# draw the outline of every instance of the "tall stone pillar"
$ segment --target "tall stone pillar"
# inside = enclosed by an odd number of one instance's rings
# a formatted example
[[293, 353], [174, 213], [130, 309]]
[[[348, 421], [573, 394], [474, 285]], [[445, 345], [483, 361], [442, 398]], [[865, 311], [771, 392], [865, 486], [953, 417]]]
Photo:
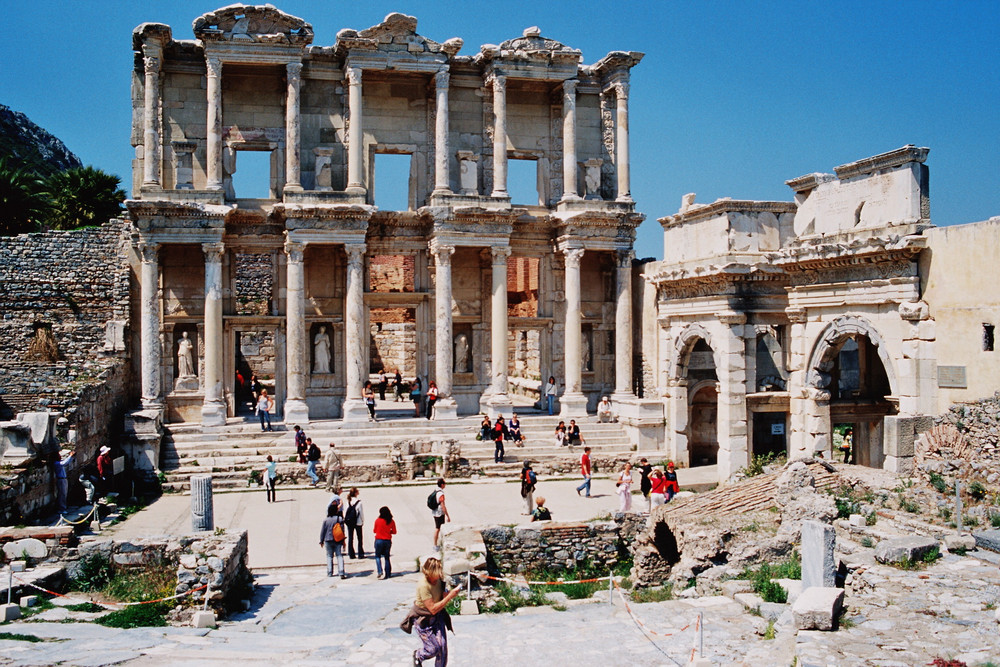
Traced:
[[287, 240], [285, 248], [287, 258], [286, 313], [286, 357], [287, 393], [284, 404], [284, 417], [286, 424], [302, 424], [309, 422], [309, 412], [306, 400], [306, 382], [308, 370], [307, 337], [305, 320], [304, 261], [304, 244]]
[[201, 245], [205, 255], [204, 357], [204, 400], [202, 410], [202, 426], [222, 426], [226, 424], [227, 409], [224, 397], [223, 366], [223, 348], [222, 259], [225, 246], [221, 243], [206, 243]]
[[563, 182], [563, 199], [567, 200], [579, 198], [577, 187], [576, 119], [576, 92], [577, 80], [571, 79], [563, 82]]
[[453, 397], [453, 376], [454, 360], [453, 345], [452, 288], [451, 258], [455, 250], [455, 246], [439, 243], [435, 238], [429, 245], [429, 249], [435, 261], [435, 302], [436, 312], [435, 335], [435, 380], [438, 390], [438, 398], [434, 406], [434, 419], [457, 419], [457, 404]]
[[302, 191], [301, 178], [300, 133], [300, 95], [302, 63], [297, 62], [286, 63], [287, 92], [286, 97], [286, 149], [285, 154], [286, 160], [285, 191]]
[[492, 197], [508, 197], [507, 186], [507, 141], [506, 118], [506, 77], [495, 72], [492, 77], [493, 90], [494, 126], [493, 184]]
[[636, 398], [632, 390], [633, 368], [632, 300], [632, 262], [634, 255], [633, 250], [619, 250], [616, 254], [616, 299], [615, 344], [616, 385], [613, 399], [618, 402]]
[[141, 402], [144, 409], [163, 410], [161, 382], [160, 303], [159, 298], [159, 244], [143, 242], [138, 246], [141, 261], [140, 274], [140, 311], [141, 323], [140, 336], [141, 358]]
[[207, 115], [206, 190], [223, 191], [222, 148], [222, 88], [221, 81], [223, 65], [219, 58], [210, 57], [206, 59], [207, 69], [206, 87], [207, 91]]
[[347, 256], [345, 327], [346, 393], [343, 414], [343, 421], [366, 421], [369, 416], [362, 395], [363, 383], [368, 374], [367, 369], [368, 352], [366, 348], [368, 339], [364, 331], [365, 318], [364, 311], [364, 267], [366, 244], [345, 244]]
[[435, 76], [436, 96], [435, 154], [435, 183], [434, 194], [451, 194], [450, 183], [449, 158], [449, 83], [450, 75], [448, 69], [444, 68], [438, 71]]
[[574, 417], [586, 415], [587, 399], [582, 390], [582, 333], [581, 308], [581, 287], [580, 264], [586, 249], [578, 247], [563, 248], [565, 259], [565, 308], [566, 312], [565, 331], [565, 391], [560, 401], [561, 407], [560, 416]]
[[630, 179], [628, 111], [629, 82], [620, 81], [615, 84], [616, 98], [616, 158], [618, 193], [616, 201], [629, 202], [633, 201], [630, 194]]
[[363, 108], [362, 85], [362, 70], [357, 67], [348, 67], [347, 72], [347, 78], [349, 90], [349, 115], [348, 176], [347, 191], [356, 194], [365, 194], [363, 174], [363, 155], [364, 151], [363, 138]]
[[492, 260], [491, 365], [491, 385], [488, 405], [490, 418], [494, 418], [499, 414], [503, 414], [508, 418], [513, 407], [508, 394], [508, 350], [507, 259], [511, 253], [510, 246], [496, 246], [490, 248]]
[[144, 87], [144, 112], [143, 165], [143, 187], [157, 188], [161, 187], [161, 154], [159, 125], [160, 127], [160, 109], [159, 74], [161, 61], [159, 57], [148, 55], [144, 59], [145, 82]]
[[728, 480], [738, 469], [749, 464], [746, 395], [746, 344], [744, 336], [745, 314], [740, 312], [725, 312], [718, 315], [724, 334], [715, 341], [719, 362], [716, 369], [719, 381], [717, 421], [718, 453], [718, 473], [720, 481]]

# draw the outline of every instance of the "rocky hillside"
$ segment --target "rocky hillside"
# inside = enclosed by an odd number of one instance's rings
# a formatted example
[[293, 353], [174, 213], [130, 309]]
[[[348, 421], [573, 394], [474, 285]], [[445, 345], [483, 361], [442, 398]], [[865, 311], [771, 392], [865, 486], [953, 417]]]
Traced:
[[25, 115], [0, 104], [0, 157], [7, 157], [11, 167], [24, 167], [44, 177], [63, 170], [83, 166], [81, 160], [67, 148], [63, 142], [33, 122]]

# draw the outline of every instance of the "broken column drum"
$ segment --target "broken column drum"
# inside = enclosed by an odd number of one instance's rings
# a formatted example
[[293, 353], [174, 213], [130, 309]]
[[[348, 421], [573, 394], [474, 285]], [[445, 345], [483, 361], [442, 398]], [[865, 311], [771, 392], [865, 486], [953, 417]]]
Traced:
[[191, 489], [191, 503], [192, 531], [201, 532], [214, 530], [214, 510], [212, 484], [212, 475], [192, 475], [190, 479]]

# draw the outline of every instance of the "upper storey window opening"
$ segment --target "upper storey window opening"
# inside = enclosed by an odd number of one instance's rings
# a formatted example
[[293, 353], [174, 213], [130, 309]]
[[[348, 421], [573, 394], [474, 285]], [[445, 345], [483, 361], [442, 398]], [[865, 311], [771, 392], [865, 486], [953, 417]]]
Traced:
[[371, 193], [374, 205], [384, 211], [402, 211], [411, 210], [411, 206], [413, 186], [411, 176], [411, 164], [412, 156], [408, 154], [390, 153], [374, 153], [374, 180]]
[[538, 181], [538, 161], [534, 159], [526, 159], [509, 157], [508, 162], [508, 192], [512, 204], [531, 206], [543, 205], [539, 192]]
[[228, 199], [269, 199], [274, 198], [273, 188], [272, 151], [260, 150], [238, 150], [233, 152], [233, 171], [226, 176], [231, 179], [231, 189], [227, 188]]

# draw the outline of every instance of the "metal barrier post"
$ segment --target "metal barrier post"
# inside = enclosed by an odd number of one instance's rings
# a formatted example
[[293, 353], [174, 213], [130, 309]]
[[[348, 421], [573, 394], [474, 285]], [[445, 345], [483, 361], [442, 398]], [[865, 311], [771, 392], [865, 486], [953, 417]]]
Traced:
[[204, 611], [208, 611], [207, 610], [211, 589], [211, 584], [209, 579], [206, 585], [204, 605], [203, 608]]
[[8, 565], [9, 576], [8, 593], [8, 604], [12, 604], [12, 599], [13, 577], [13, 567], [12, 563]]
[[467, 596], [470, 600], [471, 598], [471, 570], [467, 572]]
[[963, 505], [960, 493], [960, 487], [961, 483], [957, 478], [955, 481], [955, 496], [956, 518], [956, 527], [958, 534], [962, 534], [963, 528], [963, 524], [962, 513]]
[[704, 647], [703, 624], [703, 612], [699, 612], [698, 617], [698, 628], [699, 632], [698, 637], [698, 654], [699, 658], [704, 657], [703, 649]]
[[614, 576], [610, 574], [609, 579], [609, 604], [613, 604], [614, 600], [613, 596], [614, 590]]

